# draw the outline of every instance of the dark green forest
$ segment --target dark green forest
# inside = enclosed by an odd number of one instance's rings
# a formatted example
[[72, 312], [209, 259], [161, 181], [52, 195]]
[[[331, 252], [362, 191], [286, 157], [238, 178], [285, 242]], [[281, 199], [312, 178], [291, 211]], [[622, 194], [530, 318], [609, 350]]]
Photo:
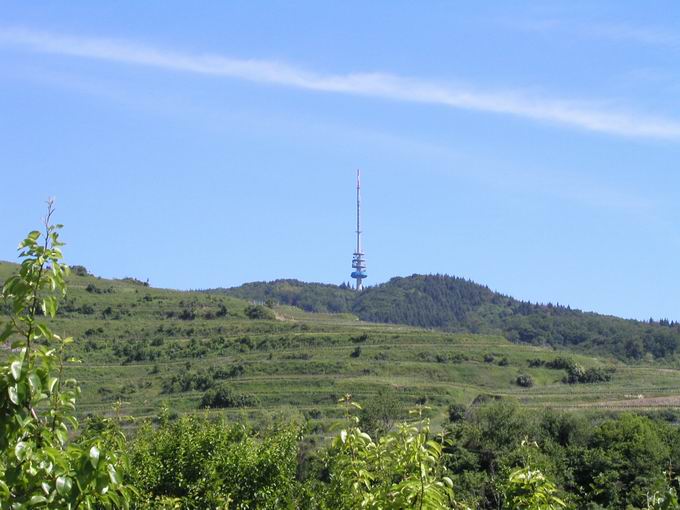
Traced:
[[387, 282], [356, 293], [346, 285], [334, 285], [286, 280], [250, 283], [234, 288], [220, 290], [230, 295], [255, 301], [271, 301], [298, 307], [310, 312], [353, 313], [365, 321], [401, 324], [460, 332], [483, 333], [501, 333], [512, 342], [575, 348], [591, 352], [613, 355], [623, 360], [668, 359], [674, 357], [680, 347], [680, 324], [666, 320], [642, 322], [588, 312], [557, 304], [541, 304], [522, 301], [493, 291], [487, 287], [465, 279], [446, 275], [414, 275], [407, 277], [395, 277]]

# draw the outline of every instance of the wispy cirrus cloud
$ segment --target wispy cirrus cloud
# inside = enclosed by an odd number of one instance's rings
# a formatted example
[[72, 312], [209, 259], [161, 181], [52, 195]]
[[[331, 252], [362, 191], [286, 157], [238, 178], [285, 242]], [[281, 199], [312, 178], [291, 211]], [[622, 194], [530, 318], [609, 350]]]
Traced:
[[432, 81], [381, 73], [322, 74], [276, 61], [231, 58], [212, 54], [195, 54], [161, 49], [130, 41], [66, 35], [16, 28], [0, 28], [0, 45], [18, 47], [37, 52], [131, 64], [173, 71], [239, 79], [259, 83], [320, 92], [355, 95], [399, 101], [423, 103], [458, 109], [506, 115], [619, 136], [680, 141], [680, 121], [619, 111], [571, 100], [538, 98], [513, 92], [497, 91], [483, 91], [476, 88], [454, 86]]
[[662, 27], [643, 25], [633, 25], [624, 23], [600, 22], [575, 22], [567, 20], [549, 19], [528, 20], [516, 21], [511, 24], [512, 27], [534, 32], [564, 32], [581, 37], [639, 44], [653, 46], [666, 47], [672, 49], [680, 49], [680, 34]]
[[583, 27], [583, 31], [587, 34], [598, 37], [622, 41], [629, 41], [649, 45], [669, 47], [675, 49], [680, 48], [680, 35], [674, 32], [659, 27], [645, 26], [634, 26], [623, 24], [610, 24], [591, 24]]

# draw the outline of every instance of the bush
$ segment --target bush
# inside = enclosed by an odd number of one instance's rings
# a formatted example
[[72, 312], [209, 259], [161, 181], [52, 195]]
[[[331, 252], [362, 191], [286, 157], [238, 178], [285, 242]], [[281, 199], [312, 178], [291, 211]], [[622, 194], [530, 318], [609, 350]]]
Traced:
[[94, 313], [95, 312], [94, 307], [88, 304], [84, 304], [80, 307], [79, 312], [86, 315], [90, 315]]
[[362, 352], [362, 350], [360, 346], [357, 346], [350, 354], [351, 357], [356, 358], [360, 356]]
[[359, 415], [359, 423], [363, 430], [374, 436], [380, 436], [390, 431], [394, 424], [395, 420], [403, 414], [403, 406], [393, 389], [381, 388], [376, 395], [365, 404]]
[[569, 384], [575, 384], [582, 383], [589, 384], [603, 382], [607, 382], [611, 380], [613, 369], [595, 368], [584, 369], [581, 365], [575, 364], [569, 368], [567, 375], [563, 378], [563, 382]]
[[249, 318], [255, 320], [274, 320], [275, 316], [274, 312], [270, 309], [262, 305], [248, 305], [244, 310], [245, 315]]
[[185, 308], [176, 316], [181, 320], [190, 321], [195, 319], [196, 318], [196, 314], [193, 308]]
[[[149, 423], [142, 426], [130, 448], [133, 480], [141, 495], [140, 508], [177, 508], [196, 510], [218, 508], [271, 510], [281, 508], [299, 508], [295, 501], [300, 489], [295, 477], [297, 462], [299, 431], [295, 426], [276, 429], [260, 437], [247, 427], [222, 420], [214, 421], [204, 417], [184, 416], [172, 422], [167, 411], [160, 417], [160, 425], [156, 429]], [[160, 502], [168, 502], [165, 507]]]
[[81, 265], [71, 265], [70, 268], [71, 273], [77, 276], [87, 276], [90, 274], [89, 273], [85, 266]]
[[570, 370], [578, 365], [570, 358], [558, 357], [553, 360], [546, 363], [545, 364], [546, 367], [552, 369], [563, 369]]
[[351, 341], [355, 343], [362, 343], [367, 341], [368, 339], [368, 335], [367, 333], [363, 333], [363, 334], [353, 337], [350, 338]]
[[235, 391], [230, 385], [224, 384], [220, 384], [219, 386], [209, 389], [203, 396], [200, 403], [200, 408], [222, 408], [249, 407], [257, 405], [258, 401], [254, 395], [248, 394], [241, 394]]
[[517, 377], [515, 381], [517, 385], [525, 388], [529, 388], [533, 386], [534, 382], [531, 376], [526, 374], [522, 374]]
[[467, 409], [464, 405], [458, 404], [453, 404], [448, 407], [448, 417], [450, 422], [455, 423], [464, 420], [466, 413]]

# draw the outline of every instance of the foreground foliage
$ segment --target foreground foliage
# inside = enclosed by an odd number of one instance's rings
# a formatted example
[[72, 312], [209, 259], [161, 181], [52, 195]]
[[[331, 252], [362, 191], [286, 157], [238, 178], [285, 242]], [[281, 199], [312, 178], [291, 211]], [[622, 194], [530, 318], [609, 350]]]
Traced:
[[176, 503], [187, 509], [226, 508], [241, 509], [255, 508], [267, 509], [286, 508], [296, 495], [294, 491], [298, 449], [299, 431], [293, 426], [257, 434], [245, 426], [198, 416], [186, 416], [172, 423], [164, 413], [157, 428], [148, 423], [141, 428], [132, 446], [130, 457], [133, 468], [131, 475], [134, 484], [144, 496], [136, 502], [140, 508], [175, 508]]
[[358, 427], [359, 419], [350, 412], [352, 408], [360, 408], [359, 404], [352, 402], [351, 395], [346, 395], [341, 402], [345, 405], [347, 425], [334, 440], [326, 460], [329, 482], [321, 491], [324, 495], [321, 499], [321, 508], [353, 508], [386, 509], [417, 508], [421, 509], [452, 508], [455, 502], [452, 489], [453, 485], [442, 462], [442, 454], [445, 443], [444, 437], [435, 438], [431, 435], [429, 420], [423, 419], [414, 424], [404, 423], [398, 426], [396, 431], [386, 434], [376, 441]]
[[121, 449], [124, 438], [119, 431], [106, 428], [96, 435], [84, 434], [70, 439], [79, 425], [73, 414], [79, 389], [75, 380], [63, 378], [64, 347], [73, 340], [56, 335], [40, 317], [54, 317], [57, 310], [57, 298], [54, 291], [61, 295], [65, 293], [64, 277], [69, 268], [62, 264], [58, 227], [50, 224], [51, 203], [45, 221], [45, 232], [32, 231], [19, 246], [22, 262], [18, 274], [8, 279], [2, 287], [2, 298], [12, 312], [0, 335], [0, 342], [11, 341], [11, 353], [0, 366], [0, 509], [17, 510], [32, 507], [64, 508], [68, 509], [100, 507], [109, 508], [126, 508], [132, 491], [122, 483], [118, 472], [127, 466]]

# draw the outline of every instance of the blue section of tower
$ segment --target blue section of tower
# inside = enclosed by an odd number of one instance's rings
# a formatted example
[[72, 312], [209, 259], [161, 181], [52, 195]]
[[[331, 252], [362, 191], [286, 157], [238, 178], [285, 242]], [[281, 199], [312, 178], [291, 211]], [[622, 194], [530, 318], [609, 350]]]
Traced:
[[351, 277], [356, 280], [356, 290], [359, 291], [363, 289], [362, 280], [367, 277], [366, 269], [366, 265], [361, 247], [360, 208], [360, 173], [357, 169], [357, 227], [356, 231], [357, 239], [356, 250], [353, 255], [352, 266], [354, 270], [351, 274]]

